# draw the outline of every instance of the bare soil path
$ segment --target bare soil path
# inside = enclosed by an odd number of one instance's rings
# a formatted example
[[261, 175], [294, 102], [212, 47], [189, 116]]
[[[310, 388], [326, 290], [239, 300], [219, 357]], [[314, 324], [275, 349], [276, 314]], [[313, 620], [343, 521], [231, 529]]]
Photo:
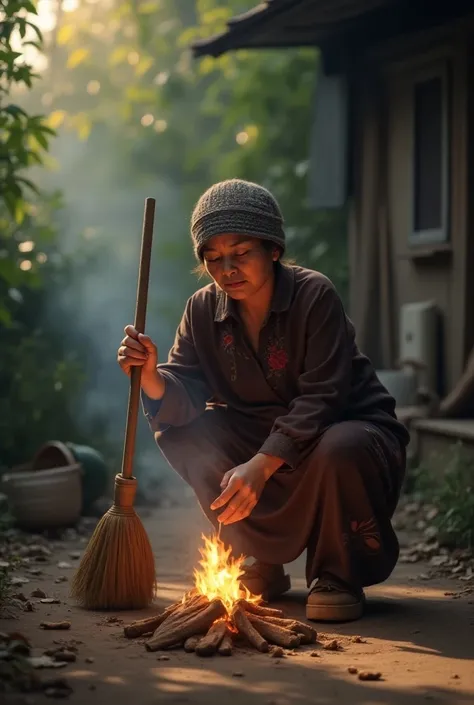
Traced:
[[[85, 612], [77, 608], [68, 596], [69, 579], [85, 542], [78, 540], [57, 547], [51, 559], [38, 565], [42, 572], [38, 576], [21, 566], [15, 575], [28, 577], [29, 582], [17, 587], [32, 603], [33, 611], [20, 613], [19, 619], [0, 621], [0, 632], [21, 632], [30, 640], [36, 656], [56, 646], [59, 640], [74, 641], [77, 648], [77, 660], [63, 668], [48, 672], [48, 676], [66, 678], [73, 690], [68, 699], [71, 705], [150, 705], [160, 702], [176, 705], [188, 703], [207, 705], [300, 704], [370, 705], [403, 703], [409, 705], [428, 702], [458, 705], [474, 702], [474, 594], [454, 579], [425, 581], [417, 578], [425, 569], [422, 564], [400, 564], [389, 581], [368, 591], [368, 614], [362, 621], [346, 625], [315, 625], [321, 635], [317, 648], [307, 647], [278, 659], [251, 651], [239, 652], [228, 658], [217, 656], [207, 660], [181, 651], [147, 653], [142, 640], [130, 641], [123, 637], [123, 624], [154, 612], [105, 614]], [[163, 607], [178, 599], [191, 584], [193, 569], [197, 563], [202, 531], [208, 530], [197, 508], [157, 509], [144, 520], [155, 552], [159, 584], [157, 604]], [[293, 581], [293, 590], [281, 604], [286, 611], [300, 618], [304, 617], [305, 584], [303, 578], [304, 562], [300, 559], [289, 567]], [[51, 701], [43, 693], [14, 696], [9, 702], [35, 705]], [[63, 632], [42, 630], [39, 624], [45, 619], [53, 621], [69, 620], [72, 628]], [[363, 682], [347, 668], [382, 672], [382, 681]], [[42, 603], [30, 594], [37, 589], [59, 600], [59, 604]], [[323, 649], [328, 640], [322, 635], [339, 640], [341, 650], [331, 651]], [[66, 576], [67, 581], [57, 582], [60, 576]]]

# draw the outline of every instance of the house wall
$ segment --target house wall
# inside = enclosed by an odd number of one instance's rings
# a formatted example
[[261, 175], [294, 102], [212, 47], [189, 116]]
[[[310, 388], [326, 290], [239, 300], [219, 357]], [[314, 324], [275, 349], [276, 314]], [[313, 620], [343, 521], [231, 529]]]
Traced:
[[[470, 167], [470, 138], [474, 135], [469, 93], [472, 73], [469, 44], [474, 34], [465, 22], [442, 32], [424, 34], [414, 38], [397, 40], [374, 51], [366, 60], [365, 71], [378, 72], [383, 114], [385, 141], [382, 145], [386, 183], [384, 196], [378, 195], [387, 211], [388, 235], [390, 255], [391, 308], [394, 319], [392, 327], [393, 361], [398, 357], [398, 331], [400, 307], [406, 303], [427, 300], [435, 300], [441, 313], [441, 350], [440, 393], [444, 394], [456, 384], [463, 370], [468, 350], [474, 338], [474, 310], [473, 291], [474, 267], [469, 196], [472, 171]], [[450, 174], [449, 216], [449, 244], [414, 246], [409, 242], [412, 225], [413, 123], [413, 79], [417, 74], [441, 61], [447, 61], [450, 68], [449, 116], [450, 120], [449, 168]], [[359, 195], [359, 199], [370, 199], [373, 195], [366, 192]]]

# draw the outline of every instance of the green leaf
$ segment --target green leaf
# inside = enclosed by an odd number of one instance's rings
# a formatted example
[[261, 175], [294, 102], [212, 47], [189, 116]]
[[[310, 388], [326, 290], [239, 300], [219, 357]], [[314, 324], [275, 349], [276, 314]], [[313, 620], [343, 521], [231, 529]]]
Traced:
[[9, 310], [4, 306], [0, 303], [0, 324], [1, 324], [6, 327], [10, 327], [12, 323], [12, 316]]
[[42, 131], [38, 130], [34, 132], [34, 136], [37, 141], [41, 147], [45, 150], [49, 149], [48, 148], [48, 141]]
[[30, 180], [25, 177], [17, 177], [17, 181], [24, 184], [26, 186], [34, 192], [34, 193], [39, 194], [40, 192], [37, 186]]
[[20, 226], [23, 222], [26, 214], [25, 205], [24, 201], [22, 199], [18, 199], [16, 202], [14, 216], [15, 222]]
[[23, 8], [24, 9], [28, 12], [32, 14], [37, 15], [37, 10], [35, 4], [29, 0], [22, 0], [21, 4]]
[[21, 115], [27, 117], [27, 113], [21, 108], [19, 106], [12, 104], [10, 104], [3, 108], [4, 112], [5, 112], [16, 117]]
[[27, 21], [28, 26], [35, 32], [37, 36], [40, 43], [43, 44], [43, 36], [41, 31], [40, 30], [34, 23]]

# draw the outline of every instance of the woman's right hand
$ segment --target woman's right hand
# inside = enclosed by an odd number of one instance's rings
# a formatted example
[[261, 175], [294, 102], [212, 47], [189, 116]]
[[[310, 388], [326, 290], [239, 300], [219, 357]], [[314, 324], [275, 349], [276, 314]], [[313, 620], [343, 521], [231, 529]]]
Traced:
[[125, 336], [120, 345], [118, 352], [117, 358], [119, 365], [126, 375], [130, 376], [132, 367], [137, 366], [142, 366], [142, 383], [147, 379], [156, 379], [158, 359], [157, 347], [149, 337], [143, 334], [139, 334], [132, 325], [127, 325], [124, 330]]

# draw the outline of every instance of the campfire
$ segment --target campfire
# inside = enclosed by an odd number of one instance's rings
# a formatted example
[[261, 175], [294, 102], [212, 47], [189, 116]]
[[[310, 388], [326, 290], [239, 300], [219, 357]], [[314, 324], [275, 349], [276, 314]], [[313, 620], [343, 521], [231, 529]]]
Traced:
[[211, 656], [217, 653], [226, 656], [231, 655], [235, 644], [242, 641], [262, 652], [268, 652], [277, 647], [293, 649], [301, 645], [315, 643], [317, 632], [308, 624], [286, 617], [281, 610], [269, 608], [263, 605], [261, 596], [252, 595], [247, 589], [243, 590], [240, 581], [244, 560], [243, 556], [237, 559], [231, 558], [231, 548], [226, 548], [218, 536], [210, 538], [203, 536], [204, 546], [200, 551], [201, 555], [200, 566], [194, 573], [194, 589], [184, 595], [182, 600], [172, 605], [159, 615], [131, 623], [124, 628], [124, 633], [129, 639], [147, 635], [146, 650], [153, 651], [181, 648], [188, 652], [194, 652], [201, 656]]

